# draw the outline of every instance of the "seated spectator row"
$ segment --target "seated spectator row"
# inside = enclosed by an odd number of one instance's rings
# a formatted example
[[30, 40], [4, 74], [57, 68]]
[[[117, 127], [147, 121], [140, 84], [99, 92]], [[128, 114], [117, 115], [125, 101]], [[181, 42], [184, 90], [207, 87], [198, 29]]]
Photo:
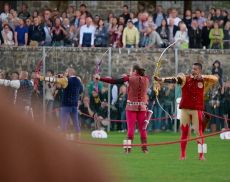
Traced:
[[198, 9], [194, 12], [187, 10], [183, 18], [179, 18], [176, 8], [169, 9], [167, 15], [162, 6], [158, 5], [153, 15], [146, 12], [130, 12], [127, 5], [123, 5], [123, 13], [116, 17], [112, 12], [108, 16], [106, 20], [98, 15], [92, 15], [87, 9], [86, 4], [81, 4], [78, 10], [71, 6], [66, 11], [62, 12], [56, 10], [46, 9], [43, 11], [34, 11], [31, 16], [27, 6], [24, 2], [19, 12], [10, 8], [9, 4], [5, 2], [4, 10], [0, 15], [0, 33], [1, 45], [16, 46], [22, 46], [26, 45], [37, 46], [57, 46], [102, 47], [109, 47], [120, 48], [125, 47], [129, 48], [136, 47], [155, 48], [157, 47], [164, 48], [175, 41], [180, 39], [175, 46], [182, 49], [189, 48], [201, 48], [226, 49], [230, 48], [230, 22], [228, 18], [228, 11], [213, 8], [207, 13]]

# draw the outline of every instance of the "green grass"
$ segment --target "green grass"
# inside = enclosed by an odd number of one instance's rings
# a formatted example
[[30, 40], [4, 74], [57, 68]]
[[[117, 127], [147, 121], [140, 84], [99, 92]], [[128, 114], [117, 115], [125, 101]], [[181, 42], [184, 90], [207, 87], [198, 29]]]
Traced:
[[[179, 160], [180, 149], [179, 144], [177, 144], [162, 146], [149, 147], [149, 154], [143, 154], [139, 147], [134, 147], [131, 154], [124, 154], [123, 149], [119, 147], [114, 147], [110, 148], [104, 147], [99, 147], [98, 150], [104, 152], [104, 157], [111, 169], [112, 175], [119, 179], [118, 181], [143, 182], [153, 181], [160, 182], [195, 182], [193, 181], [202, 182], [230, 182], [230, 140], [220, 140], [219, 134], [218, 136], [206, 138], [205, 142], [208, 146], [208, 151], [205, 161], [198, 161], [197, 145], [195, 141], [189, 142], [187, 149], [187, 160], [183, 161]], [[178, 140], [180, 133], [158, 133], [156, 134], [149, 134], [148, 143]], [[125, 134], [116, 132], [109, 132], [109, 139], [94, 139], [93, 142], [110, 143], [122, 144]], [[135, 134], [135, 138], [134, 143], [140, 143], [138, 134]]]

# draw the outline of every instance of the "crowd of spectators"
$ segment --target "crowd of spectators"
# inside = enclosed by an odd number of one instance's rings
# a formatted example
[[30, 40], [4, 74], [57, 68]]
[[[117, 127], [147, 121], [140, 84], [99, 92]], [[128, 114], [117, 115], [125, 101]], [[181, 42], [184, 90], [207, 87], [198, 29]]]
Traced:
[[81, 4], [79, 9], [73, 6], [69, 6], [66, 11], [61, 12], [56, 9], [46, 9], [41, 11], [37, 10], [31, 13], [26, 3], [22, 3], [20, 11], [12, 9], [8, 3], [4, 3], [4, 11], [0, 13], [0, 31], [1, 45], [16, 46], [22, 46], [26, 45], [37, 46], [64, 46], [87, 47], [109, 47], [120, 48], [125, 47], [129, 48], [136, 47], [154, 48], [158, 47], [163, 48], [176, 40], [180, 39], [175, 46], [182, 49], [189, 48], [205, 48], [226, 49], [230, 48], [230, 23], [227, 10], [211, 8], [208, 13], [198, 9], [194, 11], [186, 10], [185, 15], [179, 17], [177, 9], [173, 8], [166, 10], [160, 5], [156, 6], [156, 11], [152, 14], [145, 12], [130, 12], [127, 5], [123, 5], [123, 13], [118, 16], [113, 13], [109, 13], [107, 17], [101, 17], [98, 15], [92, 15], [85, 4]]
[[[119, 85], [104, 85], [101, 81], [95, 84], [96, 80], [94, 78], [89, 83], [84, 84], [84, 92], [79, 101], [79, 117], [82, 129], [93, 130], [97, 128], [96, 121], [99, 117], [102, 120], [107, 120], [108, 112], [108, 106], [110, 105], [110, 115], [111, 119], [116, 121], [111, 122], [111, 131], [117, 131], [124, 132], [127, 130], [125, 109], [127, 100], [127, 84]], [[226, 118], [230, 118], [230, 111], [229, 107], [230, 101], [230, 80], [223, 80], [223, 72], [220, 61], [216, 60], [213, 64], [212, 70], [212, 74], [218, 75], [220, 82], [207, 92], [205, 96], [205, 110], [209, 113], [220, 116], [225, 119], [221, 119], [217, 117], [211, 117], [211, 120], [207, 129], [213, 132], [220, 130], [225, 127], [230, 127], [230, 122], [226, 120]], [[58, 84], [50, 83], [45, 83], [45, 95], [43, 92], [42, 82], [39, 83], [38, 90], [34, 91], [32, 98], [32, 109], [33, 107], [35, 117], [41, 118], [42, 104], [43, 97], [46, 103], [47, 124], [58, 126], [59, 124], [59, 111], [61, 100], [62, 100], [63, 90]], [[148, 108], [153, 111], [152, 119], [157, 118], [163, 118], [161, 119], [151, 121], [148, 127], [148, 132], [173, 131], [174, 121], [176, 120], [171, 120], [168, 116], [162, 109], [156, 99], [152, 85], [148, 91]], [[158, 83], [159, 91], [159, 101], [162, 106], [170, 115], [174, 115], [175, 111], [175, 102], [181, 95], [181, 89], [173, 84], [162, 84]], [[6, 79], [15, 80], [19, 79], [19, 75], [17, 72], [7, 73], [3, 70], [0, 70], [0, 79]], [[51, 77], [57, 74], [52, 70], [47, 70], [46, 76]], [[9, 91], [9, 101], [13, 101], [15, 96], [13, 91]], [[108, 90], [109, 86], [111, 90], [111, 95], [110, 103], [108, 101]], [[33, 73], [31, 76], [33, 82]], [[91, 112], [95, 113], [93, 117]], [[97, 84], [97, 90], [95, 87]], [[179, 120], [178, 123], [179, 128]]]

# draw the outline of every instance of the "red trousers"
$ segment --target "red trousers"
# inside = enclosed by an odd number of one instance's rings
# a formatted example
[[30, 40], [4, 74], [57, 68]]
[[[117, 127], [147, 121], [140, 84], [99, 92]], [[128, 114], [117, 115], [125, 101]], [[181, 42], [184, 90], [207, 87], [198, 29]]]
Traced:
[[[202, 115], [202, 111], [185, 109], [182, 109], [181, 112], [181, 140], [185, 140], [188, 139], [190, 127], [189, 126], [191, 120], [196, 136], [202, 137], [203, 135]], [[186, 157], [186, 151], [187, 141], [181, 141], [181, 145], [180, 143], [181, 149], [181, 156], [182, 158]], [[204, 142], [204, 138], [200, 139], [198, 139], [197, 142], [199, 144], [203, 144]], [[202, 152], [200, 155], [200, 157], [201, 159], [204, 155]]]
[[146, 119], [146, 115], [147, 111], [126, 111], [126, 115], [127, 121], [128, 131], [127, 135], [128, 139], [132, 140], [134, 139], [135, 127], [136, 122], [137, 120], [141, 141], [142, 143], [146, 143], [147, 138], [147, 134], [146, 129], [143, 129], [144, 125], [144, 120]]

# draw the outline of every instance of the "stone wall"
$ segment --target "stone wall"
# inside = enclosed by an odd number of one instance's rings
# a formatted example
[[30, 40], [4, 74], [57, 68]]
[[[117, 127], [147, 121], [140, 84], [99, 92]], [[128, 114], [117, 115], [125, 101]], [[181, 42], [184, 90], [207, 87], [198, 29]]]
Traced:
[[[33, 10], [43, 9], [47, 7], [52, 8], [50, 9], [59, 8], [61, 12], [62, 11], [66, 10], [69, 5], [72, 5], [79, 9], [80, 4], [84, 3], [85, 4], [87, 5], [89, 11], [94, 15], [99, 15], [105, 18], [106, 18], [109, 13], [112, 12], [116, 15], [118, 16], [119, 15], [122, 13], [123, 5], [127, 4], [129, 7], [131, 11], [137, 11], [137, 5], [138, 1], [27, 1], [26, 3], [28, 4], [30, 13], [31, 12], [35, 11]], [[20, 7], [20, 6], [23, 1], [17, 1], [17, 5], [19, 11]]]
[[[101, 70], [101, 75], [105, 76], [109, 74], [109, 68], [111, 67], [112, 72], [112, 76], [117, 77], [124, 73], [129, 73], [129, 68], [135, 63], [139, 63], [145, 68], [148, 75], [152, 76], [155, 68], [155, 64], [159, 57], [163, 49], [147, 50], [149, 49], [111, 49], [111, 65], [109, 63], [109, 51], [105, 48], [94, 48], [54, 47], [45, 47], [46, 60], [45, 69], [52, 69], [57, 73], [63, 72], [67, 67], [71, 66], [77, 70], [77, 72], [82, 78], [85, 83], [90, 80], [95, 71], [95, 63], [102, 59]], [[178, 57], [179, 63], [178, 72], [182, 72], [189, 73], [191, 69], [191, 65], [195, 62], [199, 62], [203, 64], [204, 68], [204, 73], [210, 73], [213, 62], [218, 59], [222, 64], [224, 73], [224, 77], [230, 79], [230, 50], [196, 50], [190, 49], [188, 50], [178, 51]], [[28, 70], [32, 72], [40, 60], [42, 60], [43, 54], [43, 47], [35, 48], [13, 47], [10, 48], [2, 47], [0, 49], [0, 68], [11, 72], [12, 71]], [[160, 72], [161, 76], [168, 76], [175, 75], [175, 53], [173, 49], [169, 49], [164, 55], [162, 61]]]
[[[177, 9], [179, 13], [179, 16], [182, 17], [183, 16], [184, 8], [184, 1], [156, 1], [154, 4], [154, 1], [27, 1], [25, 2], [27, 3], [29, 7], [29, 11], [32, 12], [35, 10], [42, 9], [48, 7], [52, 9], [57, 8], [57, 7], [62, 11], [67, 9], [68, 5], [73, 5], [78, 8], [79, 8], [80, 4], [84, 3], [88, 6], [88, 10], [94, 15], [100, 15], [104, 18], [106, 18], [108, 14], [108, 13], [112, 12], [117, 16], [121, 14], [123, 5], [128, 5], [130, 9], [130, 11], [135, 12], [137, 12], [140, 7], [137, 5], [144, 4], [144, 8], [150, 12], [151, 13], [153, 12], [155, 8], [152, 4], [161, 5], [164, 7], [165, 11], [169, 8], [173, 7]], [[192, 9], [193, 11], [197, 9], [198, 8], [202, 10], [208, 11], [211, 7], [222, 8], [227, 9], [229, 12], [230, 8], [230, 3], [227, 1], [192, 1]], [[17, 1], [17, 7], [19, 11], [20, 7], [21, 3], [25, 1]]]

